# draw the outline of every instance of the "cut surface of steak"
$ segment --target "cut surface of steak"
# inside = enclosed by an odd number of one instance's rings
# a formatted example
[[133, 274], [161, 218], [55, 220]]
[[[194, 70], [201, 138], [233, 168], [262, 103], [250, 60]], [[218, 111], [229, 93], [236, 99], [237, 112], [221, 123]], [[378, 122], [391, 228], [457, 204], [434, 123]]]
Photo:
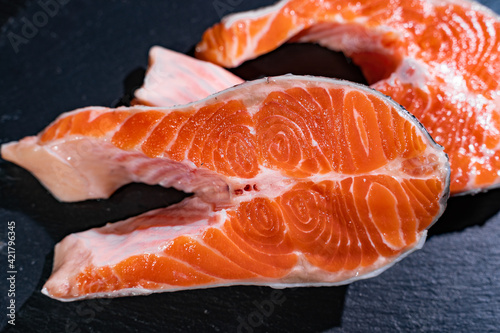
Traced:
[[446, 155], [415, 118], [399, 105], [378, 92], [364, 86], [332, 79], [288, 75], [245, 83], [193, 103], [169, 108], [139, 107], [111, 109], [90, 107], [64, 114], [38, 135], [2, 146], [2, 157], [27, 168], [61, 200], [79, 200], [108, 197], [117, 187], [132, 181], [171, 186], [196, 195], [174, 206], [149, 212], [130, 219], [68, 236], [56, 246], [53, 273], [42, 292], [61, 300], [143, 294], [155, 292], [238, 284], [253, 284], [277, 287], [337, 285], [376, 275], [424, 243], [427, 230], [444, 210], [449, 188], [449, 167]]

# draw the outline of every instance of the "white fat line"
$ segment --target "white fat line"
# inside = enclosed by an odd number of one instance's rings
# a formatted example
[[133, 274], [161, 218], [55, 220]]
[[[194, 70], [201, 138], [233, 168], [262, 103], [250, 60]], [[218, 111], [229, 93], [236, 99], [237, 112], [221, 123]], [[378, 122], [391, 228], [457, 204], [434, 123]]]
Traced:
[[[143, 140], [135, 146], [135, 150], [144, 154], [141, 147], [145, 141], [149, 139], [150, 136], [168, 115], [173, 112], [184, 112], [191, 111], [193, 107], [179, 106], [175, 106], [171, 107], [159, 107], [155, 109], [151, 107], [151, 110], [165, 111], [165, 115], [158, 121], [154, 125], [151, 129], [146, 136], [144, 136]], [[160, 154], [157, 158], [169, 157], [165, 153], [170, 150], [177, 141], [179, 134], [181, 130], [186, 124], [196, 113], [195, 111], [191, 116], [187, 118], [178, 126], [176, 131], [167, 145]], [[184, 158], [187, 159], [188, 150], [186, 150]], [[190, 143], [193, 141], [191, 139]], [[191, 103], [187, 104], [190, 105]]]
[[[351, 211], [347, 206], [347, 200], [345, 195], [341, 194], [341, 200], [339, 200], [339, 206], [336, 206], [335, 209], [339, 209], [338, 214], [339, 221], [343, 221], [347, 242], [346, 247], [350, 247], [352, 239], [349, 236], [348, 225], [354, 222], [350, 214], [356, 214], [358, 221], [362, 221], [357, 211]], [[355, 227], [351, 229], [353, 229], [358, 243], [357, 245], [360, 249], [360, 240], [357, 228]], [[350, 186], [348, 195], [353, 193], [354, 182], [352, 182]], [[337, 246], [341, 243], [342, 240], [340, 236], [338, 241]], [[353, 200], [354, 204], [356, 205], [355, 200]], [[334, 250], [338, 251], [338, 248]], [[354, 199], [354, 195], [353, 198]]]
[[[225, 254], [214, 248], [208, 245], [201, 239], [201, 235], [199, 235], [195, 238], [192, 238], [199, 243], [227, 260], [237, 266], [254, 274], [259, 277], [265, 277], [249, 269], [245, 266], [242, 266], [240, 262], [235, 261], [230, 258]], [[225, 218], [221, 219], [221, 220], [218, 224], [213, 226], [219, 231], [226, 236], [227, 241], [228, 241], [243, 253], [253, 260], [257, 261], [259, 260], [252, 256], [249, 253], [244, 251], [239, 245], [235, 243], [231, 237], [227, 235], [223, 229], [223, 225], [227, 222], [227, 215], [225, 211], [224, 212]], [[272, 255], [272, 254], [265, 252], [259, 250], [258, 248], [252, 247], [252, 249], [261, 254], [266, 255]], [[236, 237], [238, 237], [244, 242], [246, 241], [240, 237], [236, 233]], [[223, 280], [228, 280], [221, 278], [217, 278]], [[251, 247], [251, 245], [248, 246]]]
[[[99, 117], [100, 116], [112, 110], [112, 109], [104, 107], [87, 107], [83, 109], [74, 110], [77, 111], [84, 111], [89, 110], [89, 117], [87, 121], [89, 123], [93, 121]], [[75, 115], [78, 113], [80, 113], [81, 112], [76, 112]]]
[[82, 139], [86, 138], [93, 139], [97, 141], [111, 142], [113, 137], [123, 126], [128, 120], [136, 114], [145, 111], [157, 111], [157, 109], [148, 107], [134, 107], [127, 108], [129, 107], [110, 108], [90, 107], [84, 109], [80, 109], [70, 112], [76, 114], [81, 112], [90, 111], [90, 115], [93, 119], [89, 118], [88, 123], [90, 123], [96, 119], [100, 116], [110, 113], [121, 112], [125, 112], [129, 115], [124, 119], [112, 129], [107, 131], [101, 131], [105, 134], [100, 137], [95, 137], [78, 134], [76, 135], [67, 135], [61, 138], [65, 140], [70, 139]]
[[397, 180], [397, 181], [417, 179], [426, 180], [445, 177], [441, 175], [431, 174], [427, 176], [416, 177], [407, 174], [401, 171], [401, 163], [403, 159], [399, 158], [394, 160], [380, 168], [368, 172], [357, 174], [347, 174], [333, 171], [325, 174], [316, 174], [309, 177], [303, 178], [290, 177], [283, 174], [279, 171], [268, 168], [261, 165], [259, 174], [255, 178], [245, 179], [234, 177], [229, 177], [233, 187], [232, 190], [239, 188], [243, 188], [246, 184], [257, 184], [258, 191], [251, 190], [247, 192], [245, 191], [240, 195], [234, 197], [233, 199], [236, 204], [246, 201], [250, 198], [262, 197], [267, 198], [276, 198], [281, 196], [290, 190], [299, 183], [304, 182], [312, 182], [316, 184], [326, 181], [336, 182], [340, 182], [346, 179], [351, 179], [375, 176], [388, 176]]
[[[493, 49], [495, 45], [498, 45], [497, 39], [498, 41], [498, 35], [495, 28], [495, 24], [493, 24], [497, 22], [485, 21], [484, 23], [486, 26], [487, 31], [490, 38], [494, 38], [492, 42], [489, 43], [487, 51], [488, 51], [488, 54], [491, 54]], [[483, 38], [484, 41], [487, 39]]]
[[[311, 29], [299, 39], [299, 42], [315, 42], [329, 49], [346, 53], [346, 55], [361, 51], [376, 51], [383, 54], [393, 54], [395, 50], [385, 47], [382, 43], [383, 37], [389, 32], [399, 37], [399, 39], [403, 38], [401, 32], [396, 30], [392, 27], [383, 25], [374, 27], [369, 27], [363, 26], [366, 20], [362, 18], [352, 21], [347, 21], [342, 18], [341, 14], [337, 14], [331, 21], [325, 22], [318, 22], [310, 26]], [[355, 30], [363, 27], [365, 34], [361, 34]], [[352, 34], [353, 28], [355, 32]]]
[[[247, 43], [247, 45], [244, 54], [244, 58], [247, 59], [250, 57], [253, 57], [254, 51], [264, 35], [265, 37], [269, 30], [270, 27], [276, 19], [277, 16], [281, 14], [281, 7], [280, 9], [270, 13], [272, 15], [269, 15], [265, 26], [261, 28], [261, 30], [252, 38], [254, 42], [253, 44]], [[239, 43], [235, 42], [234, 43], [234, 47], [236, 50]], [[247, 30], [247, 35], [249, 35], [251, 31]], [[250, 24], [247, 24], [247, 29], [249, 29]], [[236, 52], [232, 53], [236, 55]]]
[[[169, 113], [163, 113], [165, 114], [158, 119], [151, 125], [150, 124], [150, 128], [139, 142], [134, 146], [133, 150], [143, 152], [142, 147], [143, 144], [149, 139], [151, 135], [155, 130], [162, 122], [168, 114]], [[125, 122], [125, 121], [121, 124], [120, 128], [122, 127]], [[157, 111], [155, 110], [150, 110], [153, 111]]]
[[491, 9], [484, 5], [476, 1], [470, 0], [430, 0], [430, 3], [436, 6], [440, 6], [442, 7], [450, 5], [457, 5], [471, 10], [480, 12], [493, 18], [500, 22], [500, 15]]
[[[425, 231], [417, 236], [417, 241], [414, 246], [406, 249], [400, 249], [400, 252], [393, 257], [385, 257], [379, 254], [377, 260], [371, 265], [367, 267], [361, 267], [359, 264], [357, 268], [350, 270], [342, 269], [336, 272], [327, 271], [315, 266], [311, 265], [305, 258], [303, 254], [299, 255], [301, 259], [297, 265], [293, 267], [290, 273], [280, 279], [281, 282], [276, 282], [271, 286], [274, 288], [299, 287], [324, 286], [337, 286], [351, 283], [355, 281], [374, 277], [378, 275], [395, 264], [414, 251], [420, 249], [423, 245], [425, 241], [427, 232]], [[310, 276], [314, 276], [316, 281], [304, 282], [304, 278], [308, 278]]]
[[362, 117], [360, 113], [354, 105], [353, 110], [353, 116], [355, 124], [356, 131], [358, 132], [358, 136], [360, 140], [364, 150], [367, 156], [369, 156], [370, 141], [368, 137], [366, 137], [362, 136], [362, 131], [360, 130], [364, 129], [367, 136], [369, 132], [364, 125], [363, 117]]
[[[469, 57], [473, 54], [477, 58], [481, 59], [479, 56], [477, 43], [479, 39], [478, 36], [480, 32], [482, 35], [482, 29], [478, 28], [474, 21], [477, 16], [472, 17], [468, 16], [471, 20], [470, 22], [466, 22], [463, 16], [453, 15], [453, 20], [449, 21], [450, 26], [453, 26], [460, 34], [464, 34], [471, 35], [471, 31], [471, 30], [475, 32], [472, 35], [476, 38], [464, 38], [460, 40], [464, 50], [474, 50], [468, 53], [467, 57]], [[464, 31], [459, 31], [458, 27], [456, 27], [456, 23], [460, 28]], [[469, 41], [473, 43], [473, 45], [468, 45]]]
[[225, 70], [225, 69], [214, 64], [206, 62], [207, 68], [207, 69], [213, 77], [218, 78], [216, 79], [220, 82], [215, 82], [219, 85], [223, 85], [225, 89], [240, 83], [243, 83], [244, 81], [230, 72]]
[[[214, 83], [210, 82], [212, 78], [215, 82], [220, 81], [218, 75], [213, 75], [214, 71], [210, 68], [206, 68], [199, 66], [202, 68], [196, 68], [196, 73], [193, 72], [193, 64], [183, 63], [179, 66], [178, 70], [191, 79], [189, 81], [190, 88], [197, 88], [200, 90], [202, 90], [205, 95], [209, 95], [215, 92]], [[185, 94], [190, 96], [190, 91]], [[211, 75], [215, 76], [215, 79], [209, 76]], [[180, 84], [178, 88], [183, 88]], [[180, 89], [177, 90], [180, 91]]]
[[[244, 251], [224, 232], [222, 227], [227, 220], [227, 213], [224, 209], [215, 213], [211, 212], [211, 215], [219, 215], [220, 217], [218, 222], [213, 224], [207, 224], [202, 226], [195, 232], [191, 234], [187, 234], [191, 239], [229, 261], [237, 266], [254, 274], [257, 276], [262, 276], [228, 257], [223, 253], [205, 243], [202, 239], [202, 233], [211, 227], [219, 230], [225, 235], [227, 240], [231, 242], [236, 248], [240, 249], [244, 253], [248, 255], [249, 254]], [[210, 274], [201, 270], [190, 263], [181, 259], [172, 256], [165, 253], [164, 251], [176, 237], [164, 240], [164, 244], [159, 247], [152, 247], [151, 250], [142, 251], [137, 254], [151, 254], [169, 258], [190, 267], [194, 270], [206, 275], [211, 276]], [[162, 234], [162, 229], [173, 228], [171, 229], [185, 230], [186, 225], [175, 226], [155, 227], [160, 235]], [[122, 260], [114, 260], [114, 262], [108, 262], [107, 265], [112, 265], [120, 262]], [[263, 252], [255, 248], [255, 252], [259, 252], [265, 255], [269, 255], [269, 253]], [[228, 280], [220, 277], [214, 277], [219, 280]], [[179, 235], [186, 236], [185, 232]], [[141, 230], [136, 230], [135, 232], [141, 232]], [[126, 255], [124, 259], [129, 258]], [[256, 259], [250, 256], [254, 261]], [[196, 221], [197, 225], [200, 221]], [[124, 237], [127, 238], [128, 234]]]
[[[237, 58], [237, 50], [240, 43], [239, 44], [238, 38], [236, 33], [234, 33], [232, 39], [230, 40], [226, 40], [225, 42], [227, 48], [227, 43], [231, 43], [231, 50], [227, 49], [226, 54], [230, 54], [232, 58]], [[237, 26], [236, 29], [241, 29], [241, 26], [245, 24], [243, 23], [239, 22], [241, 23], [236, 23]], [[246, 28], [248, 29], [248, 24]], [[228, 30], [226, 31], [230, 31], [232, 30]]]
[[[95, 229], [71, 235], [77, 239], [83, 241], [86, 248], [93, 254], [90, 263], [97, 267], [112, 266], [132, 256], [137, 255], [151, 254], [158, 255], [167, 255], [163, 252], [169, 243], [180, 236], [190, 236], [195, 235], [209, 226], [208, 222], [209, 218], [205, 218], [193, 222], [189, 224], [183, 224], [168, 226], [159, 226], [149, 227], [145, 229], [136, 229], [130, 233], [122, 234], [106, 234], [99, 232], [103, 229]], [[114, 225], [128, 221], [127, 220], [111, 224]]]
[[[399, 251], [402, 249], [399, 247], [397, 247], [387, 242], [386, 238], [383, 233], [379, 228], [377, 224], [372, 221], [374, 221], [373, 217], [372, 212], [369, 205], [367, 203], [368, 213], [368, 218], [372, 223], [373, 227], [377, 230], [379, 235], [382, 240], [382, 243], [391, 249], [395, 251]], [[353, 200], [354, 204], [356, 208], [354, 212], [357, 216], [359, 221], [361, 222], [360, 225], [366, 232], [367, 237], [375, 250], [378, 249], [374, 242], [371, 235], [366, 228], [362, 218], [359, 213], [359, 208], [357, 205], [357, 201]], [[371, 184], [364, 199], [365, 202], [368, 202], [368, 196], [371, 188], [373, 184]], [[404, 236], [402, 232], [402, 228], [399, 228], [399, 233], [400, 239], [404, 241]], [[401, 222], [402, 220], [397, 209], [396, 208], [396, 213], [399, 221]], [[354, 181], [351, 185], [350, 193], [352, 194], [353, 192]], [[395, 197], [393, 192], [389, 191], [394, 198], [398, 203], [398, 198]], [[407, 197], [408, 201], [409, 201], [406, 191], [402, 186], [403, 191]], [[355, 229], [357, 236], [358, 234], [357, 229]], [[414, 231], [417, 232], [417, 230]], [[358, 239], [359, 242], [359, 236]]]
[[[350, 214], [355, 214], [359, 222], [359, 226], [364, 230], [366, 235], [372, 246], [377, 251], [377, 247], [374, 242], [364, 223], [362, 218], [359, 213], [359, 208], [357, 202], [353, 199], [354, 206], [357, 208], [353, 211], [349, 210], [344, 204], [339, 208], [341, 209], [345, 208], [345, 213], [349, 215], [342, 217], [347, 218], [346, 223], [350, 222], [355, 223], [351, 218]], [[383, 243], [390, 248], [394, 250], [399, 250], [392, 245], [387, 243], [385, 238], [383, 234], [375, 223], [372, 223], [374, 227], [378, 232], [381, 237]], [[360, 237], [357, 228], [354, 229], [358, 243], [358, 245], [361, 249]], [[353, 195], [354, 191], [354, 182], [352, 182], [350, 186], [349, 194]], [[373, 221], [371, 210], [370, 210], [368, 205], [369, 220]], [[367, 203], [369, 189], [365, 198], [364, 199]], [[352, 240], [348, 237], [349, 243]], [[342, 204], [346, 200], [341, 200]], [[354, 194], [352, 198], [354, 199]]]

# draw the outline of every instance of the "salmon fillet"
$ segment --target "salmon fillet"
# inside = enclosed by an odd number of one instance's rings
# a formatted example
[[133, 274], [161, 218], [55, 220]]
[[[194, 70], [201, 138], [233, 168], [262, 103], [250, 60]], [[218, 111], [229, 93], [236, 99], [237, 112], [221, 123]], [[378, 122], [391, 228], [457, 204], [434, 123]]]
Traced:
[[400, 1], [372, 0], [286, 0], [258, 10], [230, 15], [206, 31], [196, 49], [196, 57], [227, 67], [234, 67], [248, 60], [271, 51], [286, 42], [316, 43], [333, 50], [342, 51], [360, 67], [371, 86], [394, 99], [419, 119], [437, 142], [444, 147], [451, 163], [451, 194], [472, 193], [500, 186], [500, 21], [497, 14], [475, 2], [460, 0], [422, 0]]
[[134, 92], [135, 97], [132, 101], [131, 105], [166, 106], [181, 105], [200, 100], [208, 96], [243, 82], [243, 80], [221, 67], [209, 62], [199, 60], [195, 58], [158, 46], [155, 46], [150, 49], [149, 56], [149, 66], [142, 86]]
[[46, 295], [64, 301], [96, 297], [110, 297], [238, 284], [251, 284], [278, 287], [339, 285], [376, 275], [423, 244], [427, 230], [444, 210], [449, 190], [449, 166], [446, 155], [411, 114], [377, 91], [350, 82], [314, 77], [284, 76], [245, 83], [187, 105], [167, 108], [139, 107], [113, 109], [90, 107], [63, 114], [39, 135], [1, 146], [2, 157], [28, 169], [62, 201], [108, 197], [117, 187], [132, 181], [178, 188], [196, 195], [174, 206], [149, 212], [127, 220], [67, 236], [56, 246], [53, 273], [42, 290]]

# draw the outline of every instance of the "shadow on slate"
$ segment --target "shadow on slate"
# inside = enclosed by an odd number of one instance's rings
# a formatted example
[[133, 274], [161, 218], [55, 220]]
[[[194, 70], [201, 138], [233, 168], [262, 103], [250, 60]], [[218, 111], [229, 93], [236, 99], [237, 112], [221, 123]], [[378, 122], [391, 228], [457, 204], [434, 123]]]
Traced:
[[316, 44], [305, 43], [301, 44], [296, 43], [284, 44], [284, 45], [269, 53], [248, 61], [233, 69], [230, 69], [234, 74], [246, 80], [252, 80], [268, 76], [275, 76], [287, 74], [324, 76], [327, 77], [343, 79], [367, 85], [367, 83], [359, 67], [353, 64], [351, 60], [345, 56], [342, 52], [336, 52], [320, 46]]
[[452, 197], [448, 200], [447, 206], [445, 211], [441, 217], [429, 230], [429, 236], [464, 230], [468, 227], [476, 225], [482, 225], [499, 211], [500, 193], [500, 189], [496, 189], [481, 193], [473, 195], [458, 196]]
[[20, 11], [24, 8], [26, 8], [27, 4], [30, 0], [0, 0], [0, 28], [6, 23], [8, 22], [9, 18], [13, 17]]
[[[155, 332], [161, 327], [168, 328], [168, 332], [318, 332], [340, 325], [343, 304], [347, 287], [331, 288], [326, 287], [312, 288], [298, 288], [279, 290], [264, 287], [246, 286], [223, 287], [208, 289], [192, 290], [113, 299], [94, 299], [64, 303], [48, 298], [39, 291], [51, 271], [45, 269], [40, 283], [20, 314], [15, 327], [9, 326], [7, 332], [29, 332], [32, 327], [46, 328], [46, 332], [86, 332], [89, 327], [98, 328], [95, 332]], [[134, 320], [123, 320], [124, 313], [130, 315]], [[289, 313], [300, 314], [291, 317]], [[30, 322], [22, 318], [30, 318]]]
[[126, 77], [123, 82], [124, 94], [120, 101], [114, 107], [127, 106], [131, 106], [131, 102], [134, 97], [134, 92], [142, 86], [146, 73], [146, 69], [139, 67], [130, 72]]

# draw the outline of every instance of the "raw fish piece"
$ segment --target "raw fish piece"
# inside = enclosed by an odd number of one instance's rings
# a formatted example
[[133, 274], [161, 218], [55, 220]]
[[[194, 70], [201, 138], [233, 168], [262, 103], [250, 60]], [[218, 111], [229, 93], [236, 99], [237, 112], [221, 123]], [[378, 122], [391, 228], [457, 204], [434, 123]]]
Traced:
[[42, 290], [46, 295], [64, 301], [96, 297], [110, 297], [239, 284], [251, 284], [278, 287], [339, 285], [376, 275], [424, 243], [427, 230], [444, 210], [449, 188], [449, 163], [441, 147], [435, 143], [418, 121], [398, 104], [370, 88], [345, 81], [313, 77], [283, 76], [247, 82], [191, 104], [168, 108], [140, 107], [112, 109], [91, 107], [64, 114], [37, 136], [2, 146], [2, 157], [31, 170], [60, 200], [79, 200], [108, 197], [117, 187], [132, 181], [178, 188], [196, 194], [179, 204], [84, 232], [69, 235], [56, 246], [53, 273]]
[[455, 0], [285, 0], [263, 9], [229, 15], [204, 33], [202, 40], [196, 48], [196, 57], [227, 67], [234, 67], [245, 61], [274, 50], [285, 42], [313, 42], [337, 51], [342, 51], [360, 67], [371, 86], [394, 99], [419, 119], [437, 142], [444, 147], [451, 163], [451, 194], [472, 193], [500, 186], [500, 23], [499, 16], [487, 8], [473, 1]]
[[131, 105], [166, 106], [181, 105], [200, 100], [208, 96], [243, 82], [243, 80], [221, 67], [209, 62], [199, 60], [195, 58], [170, 50], [157, 46], [151, 48], [149, 55], [149, 66], [142, 87], [136, 90], [134, 94], [135, 98]]

